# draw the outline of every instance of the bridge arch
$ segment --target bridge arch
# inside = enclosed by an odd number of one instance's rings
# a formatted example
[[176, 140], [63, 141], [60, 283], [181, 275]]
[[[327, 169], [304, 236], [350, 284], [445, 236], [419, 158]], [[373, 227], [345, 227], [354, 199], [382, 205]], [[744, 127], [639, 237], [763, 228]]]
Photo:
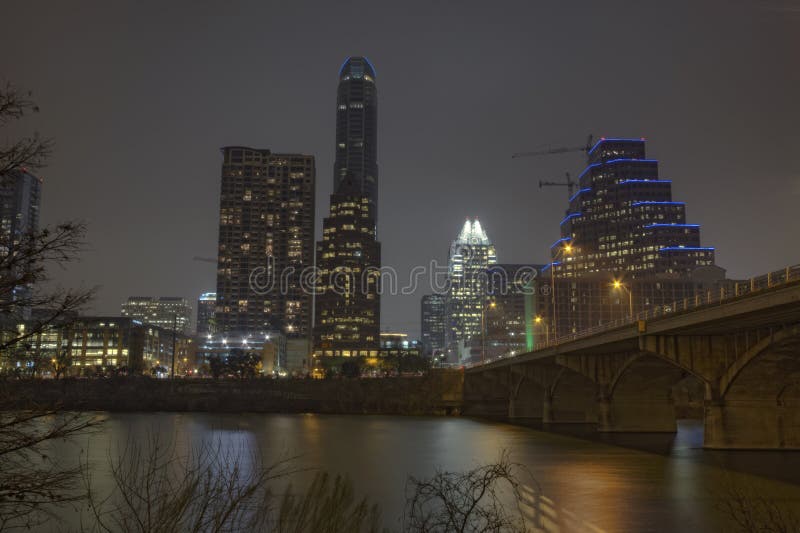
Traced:
[[567, 367], [561, 367], [550, 385], [547, 389], [545, 395], [543, 421], [547, 423], [596, 423], [598, 419], [597, 401], [598, 397], [598, 385], [585, 375]]
[[[734, 383], [747, 368], [756, 363], [762, 356], [768, 356], [771, 351], [780, 351], [782, 346], [790, 347], [793, 344], [800, 344], [800, 326], [796, 326], [783, 328], [760, 340], [739, 356], [726, 370], [720, 378], [719, 387], [720, 398], [725, 398]], [[800, 352], [796, 346], [794, 350], [795, 355], [800, 356]], [[799, 360], [799, 356], [794, 359]]]
[[512, 371], [510, 375], [509, 390], [508, 415], [509, 419], [529, 419], [542, 420], [544, 411], [545, 388], [536, 377], [531, 375], [523, 369], [520, 373]]
[[[638, 352], [629, 357], [620, 365], [608, 386], [608, 397], [601, 401], [600, 431], [674, 432], [677, 428], [675, 388], [682, 382], [688, 381], [700, 386], [702, 382], [700, 378], [670, 359], [651, 352]], [[686, 397], [693, 396], [687, 392]]]

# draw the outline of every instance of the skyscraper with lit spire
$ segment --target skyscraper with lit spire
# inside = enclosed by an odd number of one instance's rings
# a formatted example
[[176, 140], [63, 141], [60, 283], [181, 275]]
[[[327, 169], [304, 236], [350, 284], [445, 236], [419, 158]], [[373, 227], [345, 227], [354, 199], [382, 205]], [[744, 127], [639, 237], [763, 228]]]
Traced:
[[451, 244], [449, 252], [449, 280], [446, 301], [446, 337], [447, 357], [451, 363], [470, 359], [480, 347], [483, 314], [486, 303], [487, 279], [487, 268], [497, 263], [495, 248], [477, 218], [473, 220], [467, 219], [458, 236]]
[[334, 167], [334, 191], [330, 198], [330, 214], [323, 222], [323, 235], [316, 248], [316, 263], [318, 270], [315, 301], [314, 352], [315, 356], [377, 356], [380, 340], [380, 301], [378, 272], [380, 268], [380, 244], [377, 240], [378, 173], [377, 158], [377, 94], [375, 69], [366, 57], [348, 57], [340, 69], [336, 106], [336, 153]]

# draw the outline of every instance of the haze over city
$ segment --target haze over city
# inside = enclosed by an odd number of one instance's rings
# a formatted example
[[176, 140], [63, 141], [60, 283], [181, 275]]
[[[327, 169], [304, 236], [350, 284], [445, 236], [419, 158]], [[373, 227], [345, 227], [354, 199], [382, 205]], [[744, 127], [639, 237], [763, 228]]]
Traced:
[[[268, 4], [263, 2], [138, 4], [5, 2], [1, 72], [17, 85], [32, 89], [42, 111], [24, 124], [57, 141], [52, 159], [44, 170], [43, 223], [76, 218], [88, 221], [90, 250], [79, 263], [55, 277], [64, 284], [103, 287], [91, 307], [98, 313], [115, 314], [128, 295], [168, 294], [192, 298], [215, 287], [215, 265], [191, 260], [195, 256], [216, 257], [221, 146], [242, 145], [315, 155], [317, 168], [316, 239], [332, 188], [334, 108], [338, 65], [350, 54], [367, 55], [376, 67], [380, 90], [378, 161], [381, 175], [379, 232], [384, 262], [402, 273], [433, 259], [446, 263], [448, 246], [467, 217], [478, 216], [496, 247], [500, 263], [544, 263], [566, 207], [565, 189], [538, 189], [538, 181], [579, 173], [585, 162], [581, 153], [537, 159], [511, 160], [512, 152], [585, 143], [586, 135], [647, 137], [649, 156], [660, 159], [662, 176], [674, 179], [674, 196], [687, 202], [689, 218], [703, 226], [703, 244], [716, 247], [717, 263], [736, 279], [792, 263], [797, 225], [792, 209], [800, 197], [800, 163], [794, 154], [798, 141], [796, 96], [800, 91], [796, 52], [800, 47], [800, 17], [792, 1], [754, 1], [648, 4], [624, 2], [564, 3], [504, 2], [490, 8], [483, 2], [382, 4], [373, 2]], [[419, 296], [382, 297], [382, 328], [418, 334]]]
[[796, 0], [554, 1], [195, 1], [5, 0], [0, 7], [0, 344], [0, 531], [398, 533], [800, 532], [800, 157], [800, 7]]

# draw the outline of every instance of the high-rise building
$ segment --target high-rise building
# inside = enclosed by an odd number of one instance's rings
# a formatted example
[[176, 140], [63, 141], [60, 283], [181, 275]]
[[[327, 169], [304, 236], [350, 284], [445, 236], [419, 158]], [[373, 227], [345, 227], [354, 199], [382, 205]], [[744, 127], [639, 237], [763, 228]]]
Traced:
[[[18, 168], [0, 176], [0, 258], [6, 257], [13, 254], [25, 236], [38, 230], [42, 179]], [[25, 283], [15, 286], [4, 287], [8, 292], [0, 293], [0, 302], [18, 302], [21, 307], [16, 310], [14, 304], [3, 306], [6, 313], [15, 308], [15, 319], [26, 319], [29, 315], [30, 298], [33, 287]], [[11, 275], [22, 278], [25, 272], [12, 272]]]
[[353, 179], [357, 191], [363, 196], [367, 197], [372, 205], [372, 211], [377, 225], [378, 200], [377, 127], [377, 91], [375, 70], [367, 57], [348, 57], [340, 68], [337, 93], [336, 130], [336, 151], [334, 169], [334, 191], [338, 190], [341, 183], [349, 177]]
[[375, 69], [365, 57], [348, 57], [340, 69], [336, 106], [336, 154], [334, 168], [334, 189], [330, 199], [330, 216], [323, 221], [323, 235], [316, 248], [316, 264], [319, 272], [315, 304], [314, 353], [321, 356], [374, 356], [378, 353], [380, 338], [380, 296], [379, 292], [380, 244], [377, 240], [378, 171], [377, 160], [377, 94]]
[[[566, 277], [595, 272], [609, 272], [632, 277], [656, 273], [685, 274], [697, 267], [714, 264], [714, 248], [700, 246], [700, 228], [698, 224], [686, 224], [686, 203], [672, 200], [671, 181], [659, 178], [658, 160], [646, 159], [644, 139], [601, 139], [588, 153], [588, 165], [578, 178], [579, 189], [570, 199], [565, 218], [561, 222], [561, 239], [554, 244], [551, 250], [556, 266], [556, 275]], [[561, 260], [563, 246], [570, 243], [570, 253]]]
[[261, 336], [271, 331], [282, 331], [288, 339], [305, 340], [305, 353], [309, 353], [308, 341], [311, 335], [312, 291], [303, 287], [302, 274], [305, 269], [313, 267], [313, 238], [315, 215], [315, 161], [313, 156], [301, 154], [277, 154], [265, 149], [231, 146], [222, 148], [223, 159], [221, 185], [218, 261], [215, 321], [216, 332], [243, 338]]
[[378, 291], [379, 278], [377, 268], [380, 263], [380, 243], [376, 241], [373, 205], [366, 196], [362, 195], [357, 184], [348, 179], [339, 184], [338, 192], [331, 196], [330, 216], [323, 221], [323, 238], [317, 245], [318, 288], [316, 298], [314, 354], [320, 356], [376, 356], [380, 339], [380, 303]]
[[[552, 262], [543, 268], [540, 281], [548, 286], [547, 295], [539, 299], [539, 306], [546, 316], [548, 331], [562, 335], [598, 325], [654, 306], [663, 305], [694, 294], [697, 289], [708, 285], [710, 278], [718, 281], [724, 278], [724, 270], [714, 265], [714, 248], [701, 246], [699, 225], [686, 223], [686, 203], [672, 200], [671, 181], [659, 178], [659, 161], [647, 158], [644, 139], [607, 139], [603, 138], [589, 150], [587, 167], [578, 177], [578, 190], [568, 200], [569, 205], [561, 224], [561, 238], [551, 246]], [[555, 314], [550, 308], [555, 303]]]
[[422, 295], [421, 304], [421, 340], [424, 354], [430, 356], [436, 356], [444, 353], [445, 347], [445, 312], [446, 300], [444, 295], [437, 294]]
[[121, 313], [123, 317], [129, 317], [146, 324], [154, 325], [166, 330], [175, 331], [184, 335], [189, 331], [191, 316], [191, 307], [186, 299], [181, 297], [137, 297], [128, 297], [128, 301], [122, 304]]
[[216, 293], [212, 292], [205, 292], [199, 298], [197, 304], [196, 331], [198, 336], [207, 336], [213, 334], [215, 330], [215, 323], [214, 318], [216, 303]]
[[468, 218], [457, 238], [452, 243], [449, 251], [448, 290], [446, 298], [446, 337], [447, 357], [450, 362], [467, 361], [480, 355], [487, 300], [487, 269], [497, 263], [495, 248], [478, 220], [470, 221]]

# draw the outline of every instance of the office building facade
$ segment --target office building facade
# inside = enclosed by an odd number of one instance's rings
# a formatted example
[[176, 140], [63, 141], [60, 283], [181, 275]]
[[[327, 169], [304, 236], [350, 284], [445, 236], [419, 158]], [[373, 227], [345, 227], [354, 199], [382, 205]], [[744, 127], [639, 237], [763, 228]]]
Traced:
[[437, 357], [444, 353], [445, 347], [445, 338], [446, 322], [445, 318], [446, 304], [446, 299], [444, 295], [438, 294], [423, 295], [421, 302], [421, 342], [424, 354], [433, 357]]
[[81, 316], [67, 321], [62, 325], [53, 325], [42, 329], [27, 340], [28, 348], [18, 350], [2, 361], [7, 366], [35, 369], [36, 374], [54, 374], [53, 364], [59, 356], [70, 363], [63, 374], [77, 376], [117, 373], [121, 371], [130, 374], [150, 374], [164, 377], [172, 372], [174, 355], [175, 375], [189, 375], [193, 370], [195, 343], [191, 337], [151, 324], [145, 324], [133, 317], [105, 316]]
[[457, 237], [450, 246], [448, 262], [448, 284], [446, 298], [446, 326], [445, 339], [448, 362], [463, 362], [471, 360], [480, 355], [487, 300], [487, 269], [497, 263], [495, 248], [477, 219], [472, 220], [468, 219]]
[[154, 325], [166, 330], [173, 330], [184, 335], [189, 332], [191, 317], [191, 306], [185, 298], [179, 297], [147, 297], [137, 296], [128, 298], [127, 302], [122, 304], [121, 313], [123, 317], [130, 317], [145, 324]]
[[693, 295], [700, 289], [724, 281], [724, 270], [714, 265], [714, 248], [701, 246], [700, 225], [687, 223], [686, 203], [672, 199], [671, 180], [660, 178], [658, 160], [647, 158], [644, 139], [601, 139], [588, 152], [587, 166], [578, 178], [578, 190], [570, 197], [565, 215], [560, 225], [561, 237], [551, 247], [551, 262], [542, 269], [539, 282], [548, 285], [547, 294], [537, 299], [542, 327], [548, 329], [538, 337], [567, 335]]
[[212, 292], [207, 292], [202, 294], [198, 299], [197, 305], [196, 332], [197, 336], [204, 337], [211, 335], [215, 332], [215, 321], [216, 293]]
[[487, 299], [490, 304], [485, 312], [485, 350], [488, 357], [515, 355], [530, 349], [529, 337], [535, 317], [533, 313], [534, 305], [533, 300], [536, 289], [536, 281], [543, 266], [538, 264], [498, 264], [487, 268]]
[[[41, 198], [42, 179], [18, 168], [0, 176], [0, 258], [5, 258], [18, 251], [26, 236], [38, 230]], [[13, 283], [5, 284], [0, 298], [5, 316], [0, 319], [11, 324], [16, 320], [27, 319], [30, 314], [30, 305], [33, 288], [30, 284], [21, 281], [17, 286]], [[26, 274], [21, 268], [7, 273], [17, 279], [22, 280]]]

